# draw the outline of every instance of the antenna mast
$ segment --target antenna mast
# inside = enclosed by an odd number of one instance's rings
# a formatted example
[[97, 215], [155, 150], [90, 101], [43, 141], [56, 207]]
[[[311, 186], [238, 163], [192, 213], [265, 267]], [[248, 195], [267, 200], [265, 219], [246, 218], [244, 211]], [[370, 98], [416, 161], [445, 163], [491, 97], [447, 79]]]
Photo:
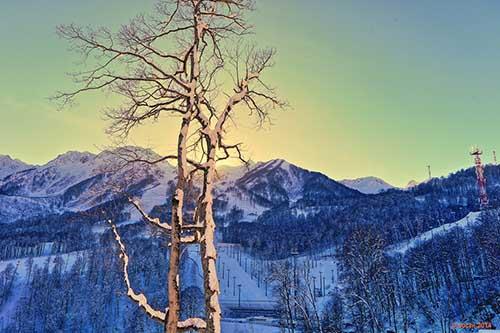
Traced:
[[484, 167], [481, 161], [481, 155], [484, 153], [477, 147], [473, 147], [470, 153], [470, 155], [474, 157], [476, 175], [477, 177], [477, 181], [479, 192], [479, 197], [480, 209], [482, 210], [487, 208], [489, 202], [486, 190], [486, 178], [484, 174]]
[[495, 166], [498, 165], [497, 160], [496, 154], [496, 150], [493, 150], [493, 161]]
[[429, 181], [432, 177], [431, 170], [431, 166], [429, 165], [427, 165], [428, 173]]

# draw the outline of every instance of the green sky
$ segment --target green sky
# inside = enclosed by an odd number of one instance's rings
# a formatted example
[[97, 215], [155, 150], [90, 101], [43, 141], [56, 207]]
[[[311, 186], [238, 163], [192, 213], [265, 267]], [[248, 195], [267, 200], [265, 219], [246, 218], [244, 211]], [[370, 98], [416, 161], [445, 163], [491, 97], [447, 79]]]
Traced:
[[[240, 126], [234, 133], [247, 143], [247, 154], [256, 161], [280, 157], [307, 168], [323, 172], [334, 178], [351, 178], [369, 175], [379, 176], [396, 185], [406, 184], [410, 179], [423, 180], [426, 175], [426, 165], [431, 163], [434, 175], [443, 175], [473, 163], [467, 153], [471, 144], [479, 144], [485, 151], [488, 162], [493, 149], [499, 148], [500, 106], [500, 1], [434, 0], [409, 1], [369, 0], [259, 0], [257, 12], [250, 17], [256, 28], [256, 39], [264, 46], [275, 46], [278, 50], [277, 65], [268, 78], [292, 104], [292, 109], [273, 115], [274, 126], [255, 132], [251, 125]], [[58, 112], [47, 98], [60, 89], [70, 89], [73, 85], [65, 73], [75, 69], [77, 60], [55, 33], [55, 25], [62, 23], [117, 26], [136, 13], [149, 10], [153, 1], [115, 0], [25, 0], [2, 2], [0, 17], [0, 154], [8, 154], [31, 163], [42, 163], [67, 150], [96, 150], [109, 142], [103, 131], [106, 125], [99, 112], [107, 99], [99, 95], [87, 95], [72, 109]], [[165, 120], [152, 126], [146, 126], [134, 133], [133, 142], [139, 145], [150, 146], [162, 153], [172, 150], [175, 128]]]

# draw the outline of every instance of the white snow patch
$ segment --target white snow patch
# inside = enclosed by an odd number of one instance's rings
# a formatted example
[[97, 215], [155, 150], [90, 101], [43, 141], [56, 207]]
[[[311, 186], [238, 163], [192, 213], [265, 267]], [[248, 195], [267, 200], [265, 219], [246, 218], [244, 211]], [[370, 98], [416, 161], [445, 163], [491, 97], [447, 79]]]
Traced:
[[360, 192], [366, 194], [376, 194], [385, 191], [389, 189], [395, 188], [394, 186], [377, 177], [362, 177], [364, 178], [350, 179], [346, 179], [339, 181], [344, 185], [352, 189], [358, 190]]
[[234, 319], [224, 319], [222, 322], [222, 331], [230, 333], [278, 333], [282, 332], [279, 326], [272, 321], [270, 321], [256, 317], [257, 318], [241, 319], [238, 320]]
[[443, 235], [457, 228], [467, 228], [478, 223], [479, 221], [480, 212], [470, 212], [467, 216], [457, 221], [439, 226], [423, 233], [416, 237], [393, 246], [389, 249], [388, 254], [393, 255], [399, 254], [403, 255], [409, 250], [417, 247], [423, 243], [433, 239], [434, 236], [438, 236]]

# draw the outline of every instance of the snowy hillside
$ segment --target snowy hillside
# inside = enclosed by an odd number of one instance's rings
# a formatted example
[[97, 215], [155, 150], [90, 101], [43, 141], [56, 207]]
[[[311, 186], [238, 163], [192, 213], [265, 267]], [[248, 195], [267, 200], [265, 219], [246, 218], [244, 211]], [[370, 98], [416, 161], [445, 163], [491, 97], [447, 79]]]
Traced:
[[17, 159], [14, 159], [7, 155], [0, 155], [0, 180], [6, 177], [11, 174], [30, 168], [31, 166]]
[[[173, 172], [174, 168], [165, 161], [153, 166], [142, 163], [127, 163], [119, 157], [116, 151], [105, 151], [97, 155], [86, 152], [69, 152], [60, 155], [53, 160], [44, 165], [13, 173], [0, 181], [0, 216], [4, 222], [31, 216], [38, 216], [69, 211], [84, 211], [112, 199], [116, 194], [133, 188], [139, 192], [160, 184], [167, 184], [174, 176]], [[153, 160], [160, 157], [149, 150], [134, 148], [134, 155]], [[34, 213], [25, 214], [30, 211]]]
[[438, 236], [442, 236], [458, 228], [466, 229], [471, 227], [479, 222], [480, 212], [471, 212], [465, 217], [455, 222], [448, 223], [432, 229], [423, 233], [416, 237], [408, 240], [402, 243], [394, 245], [389, 249], [388, 253], [392, 255], [399, 254], [404, 254], [411, 249], [415, 248], [422, 245], [426, 242]]
[[339, 182], [348, 187], [359, 191], [365, 194], [376, 194], [395, 187], [381, 179], [376, 177], [361, 177], [363, 178], [351, 179], [344, 179]]
[[240, 216], [239, 221], [255, 221], [265, 213], [269, 215], [284, 209], [297, 214], [305, 214], [310, 213], [314, 215], [320, 214], [323, 209], [328, 209], [328, 204], [336, 201], [359, 196], [358, 192], [352, 190], [320, 173], [306, 170], [280, 159], [276, 159], [266, 162], [260, 162], [253, 165], [243, 173], [232, 172], [241, 177], [227, 180], [219, 186], [217, 199], [228, 203], [226, 210]]
[[[10, 222], [17, 219], [74, 211], [84, 211], [113, 199], [119, 193], [127, 192], [142, 199], [146, 210], [165, 204], [175, 177], [175, 168], [165, 161], [153, 166], [143, 163], [126, 163], [123, 157], [123, 151], [105, 151], [99, 154], [84, 152], [67, 152], [44, 165], [29, 167], [21, 162], [3, 157], [3, 173], [9, 175], [0, 181], [0, 218], [2, 222]], [[368, 200], [363, 194], [378, 194], [382, 196], [391, 185], [375, 176], [337, 182], [320, 173], [306, 170], [281, 159], [254, 163], [248, 167], [238, 166], [220, 166], [215, 189], [215, 210], [220, 223], [225, 226], [235, 222], [266, 222], [299, 220], [332, 219], [347, 213], [352, 205], [363, 207]], [[438, 179], [415, 186], [406, 196], [400, 191], [391, 195], [408, 201], [407, 205], [438, 204], [445, 206], [452, 204], [458, 207], [465, 207], [452, 210], [459, 215], [474, 209], [475, 177], [466, 171], [448, 178]], [[156, 161], [160, 156], [150, 150], [134, 147], [126, 147], [125, 155]], [[495, 172], [489, 180], [489, 187], [496, 190], [496, 168], [488, 168], [487, 172]], [[468, 186], [454, 187], [456, 177], [462, 179]], [[468, 191], [451, 196], [448, 194], [461, 189]], [[131, 210], [132, 220], [139, 217]], [[443, 182], [450, 183], [444, 187], [439, 184]], [[384, 202], [376, 199], [374, 204]], [[362, 216], [367, 216], [356, 210]], [[456, 218], [450, 214], [450, 219]]]
[[[296, 221], [326, 219], [334, 220], [342, 215], [350, 220], [354, 218], [353, 213], [366, 218], [367, 214], [358, 209], [368, 204], [367, 208], [383, 205], [378, 211], [381, 215], [385, 210], [394, 208], [385, 205], [385, 198], [393, 196], [405, 201], [404, 207], [413, 207], [427, 216], [425, 205], [439, 205], [452, 221], [475, 209], [475, 178], [472, 170], [465, 170], [446, 178], [437, 178], [419, 185], [406, 192], [396, 190], [393, 194], [384, 192], [394, 187], [379, 178], [369, 177], [337, 182], [320, 173], [307, 170], [280, 159], [251, 164], [248, 168], [241, 166], [220, 166], [215, 189], [215, 210], [221, 225], [228, 225], [234, 222], [263, 222]], [[84, 211], [108, 201], [125, 192], [143, 199], [145, 209], [150, 210], [156, 206], [165, 204], [175, 177], [175, 168], [166, 161], [153, 165], [142, 163], [126, 163], [122, 154], [149, 160], [162, 158], [151, 150], [135, 147], [126, 147], [124, 151], [105, 151], [99, 154], [84, 152], [66, 152], [44, 165], [31, 167], [6, 157], [0, 159], [4, 167], [0, 169], [3, 174], [11, 174], [0, 180], [0, 218], [3, 223], [36, 216]], [[488, 166], [487, 171], [489, 191], [498, 191], [500, 169]], [[354, 213], [348, 208], [354, 205], [359, 207]], [[133, 220], [139, 217], [131, 210]], [[376, 196], [365, 196], [365, 194], [379, 194]], [[449, 211], [450, 204], [456, 207]], [[429, 213], [436, 211], [437, 207], [432, 209]]]
[[[86, 152], [75, 152], [71, 151], [60, 155], [43, 166], [35, 167], [25, 172], [19, 172], [12, 175], [0, 182], [0, 191], [6, 194], [31, 197], [44, 197], [60, 195], [64, 194], [68, 189], [94, 177], [106, 174], [110, 175], [116, 179], [125, 175], [134, 173], [134, 181], [139, 177], [146, 177], [151, 168], [146, 168], [142, 163], [126, 164], [112, 152], [105, 151], [97, 155]], [[149, 153], [147, 150], [142, 150], [141, 155]], [[157, 169], [166, 165], [158, 165]], [[160, 157], [156, 154], [156, 158]]]

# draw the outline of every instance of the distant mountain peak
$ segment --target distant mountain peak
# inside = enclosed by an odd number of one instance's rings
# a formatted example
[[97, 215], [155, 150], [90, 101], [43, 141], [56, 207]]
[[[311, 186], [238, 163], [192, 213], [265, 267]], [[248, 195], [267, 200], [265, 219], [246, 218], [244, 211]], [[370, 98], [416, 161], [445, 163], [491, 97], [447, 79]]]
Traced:
[[352, 189], [358, 190], [360, 192], [366, 194], [376, 194], [385, 191], [389, 189], [395, 188], [394, 186], [381, 179], [377, 177], [371, 176], [363, 177], [355, 179], [346, 179], [339, 181], [344, 185]]
[[290, 163], [283, 159], [272, 159], [270, 160], [256, 163], [255, 167], [258, 168], [265, 168], [272, 169], [284, 166], [286, 167], [286, 166], [290, 165]]
[[14, 173], [25, 170], [31, 167], [32, 166], [18, 159], [12, 158], [11, 156], [7, 155], [0, 155], [0, 179], [2, 179]]
[[128, 145], [130, 146], [123, 146], [108, 150], [104, 151], [106, 152], [110, 152], [117, 155], [131, 156], [135, 156], [143, 158], [154, 159], [158, 159], [162, 157], [152, 149], [151, 148], [147, 148], [136, 146], [132, 146]]
[[274, 158], [276, 159], [272, 159], [266, 162], [263, 163], [283, 164], [281, 163], [289, 164], [290, 164], [290, 163], [283, 159], [279, 158]]
[[5, 161], [15, 161], [20, 163], [27, 164], [21, 161], [22, 160], [16, 159], [14, 158], [9, 155], [4, 155], [0, 154], [0, 161], [4, 162]]
[[90, 161], [95, 158], [96, 155], [89, 152], [69, 151], [68, 152], [60, 154], [54, 159], [48, 162], [47, 166], [59, 165], [71, 163], [86, 163]]
[[297, 167], [282, 159], [274, 159], [264, 162], [259, 162], [249, 168], [251, 169], [247, 172], [237, 181], [241, 184], [246, 184], [248, 185], [258, 180], [259, 178], [264, 177], [277, 172], [282, 173], [286, 173], [291, 176], [291, 171], [290, 167], [292, 166], [298, 169], [301, 168]]

